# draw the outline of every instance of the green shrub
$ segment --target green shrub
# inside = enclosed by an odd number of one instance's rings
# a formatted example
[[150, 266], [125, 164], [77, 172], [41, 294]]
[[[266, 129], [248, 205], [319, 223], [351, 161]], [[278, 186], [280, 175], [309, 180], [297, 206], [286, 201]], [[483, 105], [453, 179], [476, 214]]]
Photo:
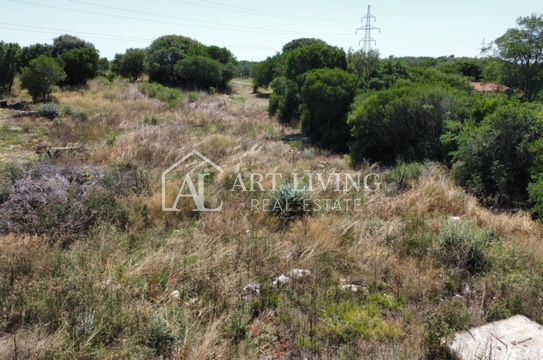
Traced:
[[146, 346], [152, 349], [156, 355], [167, 358], [171, 357], [174, 350], [175, 340], [174, 334], [166, 322], [162, 317], [156, 316], [155, 315], [147, 325], [145, 332], [144, 342]]
[[118, 74], [125, 77], [135, 81], [144, 74], [145, 66], [146, 52], [142, 49], [129, 49], [123, 54], [119, 54], [115, 55], [113, 62], [113, 71]]
[[278, 54], [263, 61], [255, 65], [253, 71], [253, 87], [255, 91], [260, 87], [268, 87], [274, 79], [282, 74], [282, 57]]
[[38, 111], [39, 112], [39, 116], [52, 120], [60, 116], [60, 110], [58, 106], [54, 103], [47, 103], [41, 105]]
[[21, 76], [21, 80], [22, 86], [28, 90], [34, 101], [47, 101], [49, 98], [52, 91], [53, 87], [65, 79], [66, 75], [61, 66], [55, 59], [45, 56], [41, 56], [36, 59], [31, 61], [29, 66], [22, 71]]
[[538, 218], [543, 218], [543, 174], [539, 174], [534, 177], [532, 181], [528, 186], [529, 204], [530, 202], [531, 210], [532, 214]]
[[421, 163], [416, 162], [412, 163], [406, 163], [402, 161], [399, 161], [394, 168], [391, 169], [386, 175], [386, 183], [392, 185], [395, 191], [402, 191], [414, 187], [415, 183], [422, 175], [425, 169], [425, 165]]
[[338, 302], [334, 301], [326, 305], [321, 316], [322, 320], [319, 329], [320, 336], [325, 340], [329, 341], [335, 344], [346, 344], [354, 342], [361, 338], [381, 341], [394, 340], [403, 334], [401, 327], [395, 324], [387, 322], [382, 314], [387, 311], [398, 311], [401, 307], [394, 298], [380, 294], [374, 294], [368, 298], [367, 303], [361, 306], [352, 300], [345, 300]]
[[208, 90], [212, 88], [223, 90], [227, 88], [228, 81], [230, 81], [233, 75], [233, 73], [230, 67], [222, 64], [216, 60], [202, 56], [198, 56], [194, 57], [189, 57], [182, 60], [176, 64], [175, 69], [180, 86], [187, 88], [203, 90]]
[[227, 48], [215, 46], [208, 46], [207, 49], [208, 56], [212, 59], [215, 60], [224, 65], [237, 63], [235, 57], [230, 50], [227, 49]]
[[292, 183], [287, 183], [280, 186], [272, 193], [271, 200], [271, 214], [287, 223], [295, 220], [301, 218], [311, 215], [313, 211], [313, 200], [311, 192], [306, 189], [299, 186], [297, 187]]
[[285, 77], [277, 77], [271, 82], [270, 87], [272, 88], [273, 92], [270, 99], [269, 106], [269, 115], [275, 115], [283, 124], [292, 124], [300, 115], [300, 111], [301, 101], [297, 85], [294, 81], [290, 80]]
[[504, 207], [511, 207], [524, 206], [528, 198], [527, 188], [536, 162], [536, 155], [533, 150], [534, 143], [543, 135], [543, 123], [537, 112], [524, 105], [512, 103], [501, 106], [488, 116], [479, 124], [469, 123], [464, 126], [457, 136], [458, 149], [452, 153], [456, 165], [454, 169], [454, 176], [460, 184], [489, 204]]
[[310, 70], [323, 68], [337, 68], [345, 70], [347, 66], [346, 61], [346, 54], [342, 49], [325, 44], [317, 43], [311, 44], [299, 47], [286, 54], [285, 73], [289, 79], [296, 81], [301, 84], [304, 80], [299, 78], [299, 77]]
[[462, 118], [467, 110], [462, 94], [452, 89], [438, 85], [412, 83], [386, 90], [370, 95], [360, 95], [357, 99], [349, 116], [348, 123], [352, 128], [353, 141], [352, 150], [352, 157], [354, 161], [359, 162], [363, 160], [380, 161], [390, 164], [398, 160], [409, 161], [421, 161], [428, 160], [441, 161], [447, 158], [447, 148], [439, 141], [445, 130], [445, 121]]
[[65, 83], [69, 85], [82, 85], [97, 75], [99, 64], [99, 55], [96, 49], [86, 47], [88, 48], [80, 48], [68, 51], [62, 54], [60, 57], [64, 66], [64, 70], [67, 76], [66, 75]]
[[170, 88], [156, 83], [143, 83], [141, 86], [142, 93], [150, 97], [155, 98], [159, 100], [167, 103], [170, 107], [174, 108], [182, 105], [183, 99], [183, 92], [177, 89]]
[[317, 69], [306, 74], [301, 93], [303, 101], [302, 124], [302, 130], [314, 143], [334, 151], [346, 151], [350, 138], [350, 130], [347, 124], [347, 115], [357, 89], [357, 78], [343, 70], [335, 69]]
[[442, 229], [438, 238], [438, 247], [437, 254], [440, 260], [446, 265], [465, 270], [473, 274], [483, 272], [488, 270], [492, 264], [490, 259], [486, 252], [487, 248], [496, 240], [494, 234], [487, 230], [482, 229], [471, 223], [448, 223]]

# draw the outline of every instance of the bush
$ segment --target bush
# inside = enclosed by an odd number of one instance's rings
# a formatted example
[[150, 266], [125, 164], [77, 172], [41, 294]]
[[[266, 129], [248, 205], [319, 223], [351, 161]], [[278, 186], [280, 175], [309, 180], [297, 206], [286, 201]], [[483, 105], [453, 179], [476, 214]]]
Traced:
[[232, 79], [233, 75], [232, 70], [227, 66], [222, 64], [218, 61], [202, 56], [198, 56], [196, 57], [189, 57], [179, 62], [175, 67], [176, 73], [180, 86], [193, 89], [208, 90], [212, 88], [223, 90], [227, 88], [228, 81]]
[[123, 54], [119, 54], [115, 55], [115, 59], [113, 61], [113, 71], [118, 74], [125, 77], [129, 78], [134, 81], [143, 75], [145, 68], [145, 64], [146, 54], [145, 50], [139, 49], [129, 49]]
[[536, 155], [533, 148], [535, 143], [543, 134], [543, 122], [535, 111], [519, 104], [509, 103], [499, 107], [479, 124], [469, 123], [463, 126], [456, 138], [459, 150], [452, 152], [455, 163], [454, 174], [457, 181], [471, 192], [483, 199], [487, 204], [503, 207], [509, 207], [524, 206], [528, 197], [527, 189], [536, 161]]
[[283, 46], [282, 50], [283, 54], [286, 54], [295, 50], [302, 47], [315, 44], [320, 45], [327, 46], [326, 42], [322, 40], [313, 38], [300, 38], [291, 41]]
[[31, 61], [30, 65], [21, 72], [21, 82], [23, 87], [27, 89], [35, 102], [48, 100], [52, 91], [53, 87], [65, 79], [66, 75], [63, 69], [55, 59], [45, 56], [41, 56], [36, 59]]
[[64, 65], [64, 70], [67, 76], [66, 75], [65, 83], [71, 85], [82, 85], [97, 75], [99, 66], [99, 60], [100, 60], [98, 52], [93, 48], [79, 48], [77, 49], [71, 50], [64, 53], [60, 57]]
[[232, 64], [236, 63], [236, 60], [233, 54], [227, 48], [215, 46], [210, 46], [207, 48], [207, 52], [210, 58], [219, 62], [224, 65], [228, 64]]
[[350, 130], [347, 124], [347, 115], [357, 90], [357, 78], [343, 70], [335, 69], [318, 69], [306, 74], [301, 93], [303, 101], [302, 132], [317, 144], [334, 151], [346, 151], [350, 136]]
[[313, 201], [311, 192], [303, 188], [298, 188], [292, 183], [287, 183], [280, 186], [277, 190], [272, 193], [271, 200], [271, 214], [287, 223], [295, 220], [301, 218], [311, 215], [313, 211]]
[[300, 75], [314, 69], [327, 68], [333, 68], [346, 69], [346, 55], [344, 51], [336, 47], [333, 47], [325, 44], [316, 43], [300, 47], [290, 52], [286, 56], [286, 69], [285, 67], [286, 76], [290, 79], [301, 83], [304, 79], [299, 79]]
[[158, 38], [152, 43], [148, 49], [147, 65], [150, 81], [156, 82], [168, 86], [178, 86], [178, 80], [175, 69], [177, 63], [189, 56], [207, 56], [207, 50], [205, 46], [194, 40], [186, 37], [174, 35], [169, 35]]
[[41, 105], [38, 111], [39, 112], [39, 116], [52, 120], [60, 116], [60, 111], [57, 105], [53, 103], [49, 103]]
[[277, 77], [271, 82], [270, 86], [273, 91], [269, 104], [269, 115], [276, 115], [281, 122], [285, 124], [292, 124], [300, 115], [300, 111], [301, 101], [297, 85], [294, 81], [290, 80], [285, 77]]
[[183, 100], [183, 94], [180, 90], [167, 87], [159, 84], [153, 83], [145, 83], [141, 85], [141, 89], [142, 93], [150, 97], [155, 98], [161, 101], [168, 103], [169, 106], [173, 108], [181, 105]]
[[439, 240], [438, 256], [444, 264], [465, 270], [472, 274], [483, 272], [488, 270], [491, 265], [491, 260], [485, 255], [485, 250], [491, 243], [495, 241], [495, 237], [492, 232], [479, 228], [471, 223], [448, 223], [440, 232], [438, 242]]
[[425, 169], [425, 165], [417, 162], [413, 163], [406, 163], [402, 161], [399, 161], [394, 168], [391, 169], [386, 175], [386, 180], [387, 184], [391, 184], [395, 191], [402, 191], [414, 187], [415, 183], [422, 175]]
[[539, 218], [543, 218], [543, 174], [537, 174], [529, 185], [528, 188], [529, 202], [531, 206], [531, 211], [533, 215]]
[[253, 71], [253, 86], [255, 91], [260, 87], [268, 87], [273, 80], [277, 77], [281, 75], [282, 61], [281, 55], [277, 55], [267, 58], [266, 60], [255, 65]]
[[0, 94], [7, 93], [11, 92], [11, 90], [18, 68], [18, 61], [20, 48], [18, 44], [0, 42]]
[[406, 86], [400, 86], [368, 96], [362, 95], [358, 97], [349, 116], [348, 122], [352, 129], [352, 133], [354, 140], [352, 147], [352, 160], [359, 162], [363, 160], [380, 161], [390, 164], [400, 160], [409, 162], [414, 161], [434, 160], [439, 161], [446, 159], [447, 153], [445, 146], [441, 143], [440, 138], [444, 132], [446, 120], [463, 118], [467, 110], [464, 97], [461, 93], [439, 85], [413, 84]]

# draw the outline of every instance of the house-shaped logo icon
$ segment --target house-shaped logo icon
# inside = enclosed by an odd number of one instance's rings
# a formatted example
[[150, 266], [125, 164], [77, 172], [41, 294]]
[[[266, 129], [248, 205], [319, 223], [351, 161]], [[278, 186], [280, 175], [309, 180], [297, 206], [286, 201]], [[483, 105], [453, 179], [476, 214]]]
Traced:
[[[210, 167], [216, 172], [220, 174], [224, 172], [222, 168], [198, 151], [194, 150], [175, 163], [162, 173], [162, 210], [166, 212], [178, 212], [182, 211], [179, 207], [179, 202], [184, 198], [191, 198], [194, 202], [196, 208], [192, 211], [201, 212], [217, 212], [222, 210], [223, 203], [212, 209], [205, 208], [205, 178], [211, 175], [209, 172], [201, 172], [197, 174], [197, 180], [196, 185], [192, 178], [192, 171], [188, 171], [183, 177], [182, 185], [175, 189], [169, 188], [168, 183], [169, 174], [170, 175], [184, 164], [193, 159], [200, 160], [202, 166]], [[174, 190], [177, 194], [174, 200], [168, 203], [167, 195], [169, 190]]]

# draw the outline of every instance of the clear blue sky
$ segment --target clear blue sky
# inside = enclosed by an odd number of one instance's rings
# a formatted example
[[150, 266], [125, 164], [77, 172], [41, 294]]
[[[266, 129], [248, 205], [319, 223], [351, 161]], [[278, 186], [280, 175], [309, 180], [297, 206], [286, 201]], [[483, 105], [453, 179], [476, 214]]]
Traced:
[[[195, 38], [204, 43], [225, 46], [231, 49], [240, 60], [260, 60], [279, 51], [284, 43], [298, 37], [317, 37], [339, 47], [357, 49], [362, 34], [355, 35], [355, 29], [361, 26], [360, 18], [367, 10], [368, 0], [252, 0], [153, 0], [0, 0], [0, 40], [26, 45], [38, 42], [51, 42], [52, 38], [64, 33], [71, 33], [94, 43], [103, 56], [110, 58], [130, 47], [145, 47], [156, 37], [167, 34], [179, 34]], [[483, 40], [491, 41], [513, 26], [517, 17], [543, 12], [543, 2], [539, 0], [419, 0], [415, 1], [397, 0], [372, 0], [371, 4], [382, 32], [374, 34], [378, 48], [383, 56], [439, 56], [443, 55], [478, 56]]]

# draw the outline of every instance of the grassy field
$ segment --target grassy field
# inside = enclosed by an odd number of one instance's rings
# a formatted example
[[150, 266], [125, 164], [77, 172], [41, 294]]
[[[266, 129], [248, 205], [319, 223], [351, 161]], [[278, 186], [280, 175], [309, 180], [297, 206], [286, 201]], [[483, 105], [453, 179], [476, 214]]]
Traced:
[[[99, 196], [86, 197], [68, 190], [57, 206], [33, 204], [24, 217], [11, 216], [10, 230], [0, 237], [0, 358], [193, 359], [357, 358], [392, 359], [447, 358], [440, 345], [455, 331], [521, 313], [543, 323], [543, 263], [542, 226], [525, 214], [494, 213], [481, 207], [476, 200], [454, 185], [445, 168], [435, 164], [400, 164], [392, 170], [371, 166], [387, 184], [386, 190], [367, 195], [361, 212], [350, 211], [322, 213], [283, 224], [269, 214], [248, 210], [248, 193], [230, 193], [226, 190], [237, 172], [274, 172], [287, 174], [322, 169], [351, 172], [348, 159], [307, 145], [294, 130], [280, 125], [267, 115], [267, 98], [253, 94], [250, 82], [232, 81], [232, 94], [169, 93], [147, 84], [97, 78], [85, 89], [55, 93], [62, 115], [53, 121], [41, 118], [15, 118], [10, 110], [0, 112], [0, 204], [4, 212], [26, 173], [38, 168], [60, 174], [68, 171], [84, 185], [91, 182], [102, 189]], [[211, 181], [211, 192], [225, 195], [223, 212], [196, 215], [190, 209], [176, 214], [161, 212], [161, 172], [195, 148], [225, 168], [225, 173]], [[51, 146], [79, 145], [81, 149], [51, 158], [36, 155], [33, 147], [45, 144]], [[310, 270], [309, 274], [284, 285], [272, 286], [275, 278], [294, 269]], [[31, 183], [18, 188], [35, 189]], [[370, 164], [359, 171], [370, 172]]]

